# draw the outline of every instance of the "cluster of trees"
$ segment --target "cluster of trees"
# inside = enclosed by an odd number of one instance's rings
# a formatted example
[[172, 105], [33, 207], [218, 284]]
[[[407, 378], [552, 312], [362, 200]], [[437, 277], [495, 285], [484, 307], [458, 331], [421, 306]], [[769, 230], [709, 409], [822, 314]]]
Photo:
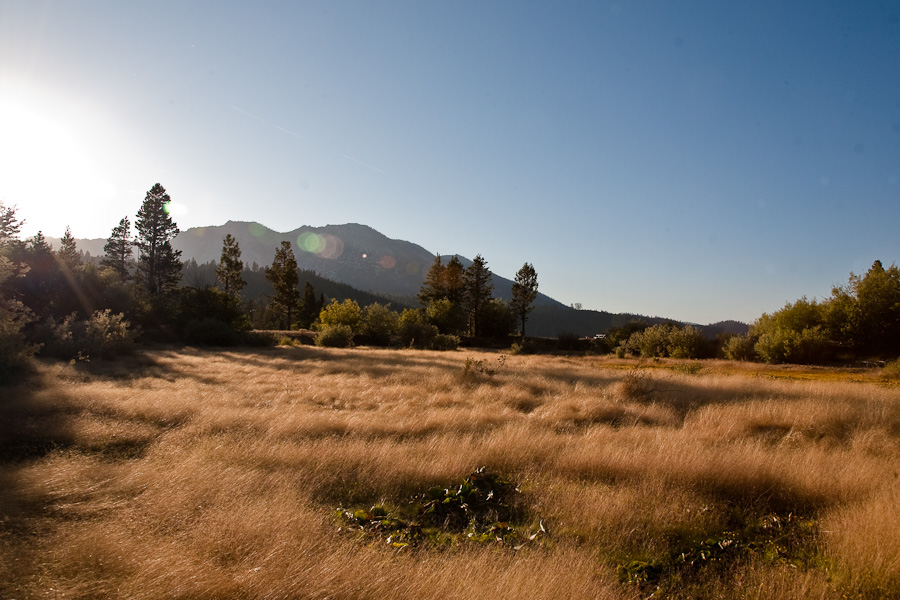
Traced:
[[712, 345], [702, 331], [692, 326], [673, 323], [663, 323], [652, 325], [636, 322], [610, 332], [606, 339], [613, 343], [618, 355], [623, 356], [628, 353], [646, 358], [666, 357], [687, 359], [704, 358], [710, 356], [713, 351]]
[[520, 334], [524, 337], [527, 319], [537, 295], [538, 285], [536, 272], [531, 264], [527, 263], [517, 272], [512, 289], [512, 299], [509, 303], [500, 298], [493, 297], [491, 275], [484, 258], [479, 253], [468, 268], [464, 268], [459, 258], [454, 255], [445, 266], [440, 255], [436, 256], [418, 296], [426, 321], [438, 328], [441, 333], [455, 335], [468, 335], [476, 337], [506, 337], [514, 331], [517, 322], [521, 324]]
[[55, 251], [40, 232], [28, 240], [21, 240], [19, 235], [23, 222], [18, 219], [15, 207], [0, 206], [0, 374], [7, 374], [37, 352], [69, 358], [95, 356], [126, 351], [131, 348], [139, 330], [158, 336], [196, 336], [205, 328], [219, 328], [219, 335], [235, 334], [249, 326], [236, 293], [240, 290], [232, 273], [239, 267], [224, 261], [223, 277], [228, 277], [227, 292], [211, 289], [180, 288], [182, 262], [171, 242], [179, 231], [167, 210], [170, 198], [162, 186], [156, 183], [147, 193], [136, 215], [133, 234], [131, 220], [126, 216], [113, 228], [100, 261], [87, 260], [78, 250], [69, 227]]
[[835, 360], [893, 358], [900, 356], [900, 270], [895, 264], [886, 269], [877, 259], [863, 276], [851, 273], [847, 284], [833, 288], [831, 297], [821, 301], [802, 298], [771, 314], [764, 314], [751, 325], [748, 335], [732, 337], [724, 347], [726, 357], [741, 360], [760, 360], [771, 363], [823, 363]]
[[327, 307], [321, 298], [317, 300], [312, 286], [308, 283], [301, 300], [298, 288], [297, 265], [290, 243], [285, 241], [276, 251], [272, 265], [266, 268], [266, 276], [275, 290], [270, 305], [280, 319], [282, 330], [297, 326], [319, 329], [318, 342], [324, 345], [345, 346], [356, 336], [365, 336], [371, 343], [384, 344], [396, 343], [431, 348], [452, 348], [459, 344], [459, 336], [506, 338], [513, 332], [517, 319], [522, 325], [522, 335], [538, 289], [537, 276], [533, 266], [527, 263], [518, 271], [513, 287], [513, 299], [509, 303], [492, 295], [491, 274], [483, 257], [479, 254], [468, 268], [464, 268], [459, 258], [454, 255], [445, 266], [438, 254], [418, 295], [420, 308], [408, 308], [399, 313], [380, 303], [372, 303], [363, 309], [355, 300], [346, 299], [341, 303], [334, 299]]
[[[167, 210], [171, 198], [158, 182], [148, 191], [132, 222], [127, 215], [113, 228], [99, 260], [85, 260], [69, 228], [55, 251], [40, 232], [27, 241], [18, 238], [22, 225], [14, 208], [0, 204], [0, 375], [7, 373], [38, 351], [67, 358], [127, 351], [140, 331], [144, 337], [216, 344], [253, 340], [246, 334], [253, 326], [272, 329], [318, 329], [323, 345], [345, 345], [362, 334], [372, 343], [444, 348], [457, 346], [460, 334], [507, 337], [519, 321], [522, 334], [537, 293], [536, 272], [527, 262], [517, 275], [511, 303], [492, 297], [491, 273], [480, 254], [467, 270], [455, 256], [446, 266], [437, 258], [420, 293], [421, 308], [395, 311], [387, 304], [372, 302], [362, 309], [354, 299], [327, 303], [324, 294], [317, 295], [309, 274], [299, 269], [289, 241], [281, 242], [270, 266], [256, 270], [245, 268], [237, 241], [230, 235], [225, 236], [220, 260], [214, 269], [215, 284], [183, 285], [184, 265], [171, 243], [180, 231]], [[267, 298], [246, 301], [241, 297], [248, 280], [263, 274], [272, 292]]]

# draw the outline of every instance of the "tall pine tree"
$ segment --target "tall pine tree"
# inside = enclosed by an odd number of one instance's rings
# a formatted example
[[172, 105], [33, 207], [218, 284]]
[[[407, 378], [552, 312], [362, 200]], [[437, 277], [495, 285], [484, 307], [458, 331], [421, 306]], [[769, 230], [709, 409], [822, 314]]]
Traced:
[[180, 231], [168, 212], [168, 205], [171, 200], [165, 189], [157, 182], [147, 193], [141, 207], [136, 216], [135, 226], [137, 233], [136, 243], [139, 253], [137, 275], [147, 293], [152, 297], [174, 291], [181, 278], [181, 251], [174, 250], [171, 243]]
[[134, 244], [132, 240], [130, 228], [131, 224], [126, 215], [112, 231], [104, 247], [104, 256], [101, 261], [101, 265], [109, 267], [117, 273], [121, 281], [124, 282], [130, 279], [131, 275], [129, 267], [132, 260]]
[[226, 234], [223, 242], [223, 246], [219, 264], [216, 269], [216, 277], [221, 284], [225, 293], [230, 294], [236, 298], [240, 296], [242, 290], [246, 284], [242, 277], [242, 272], [244, 267], [241, 257], [241, 251], [239, 245], [235, 239], [231, 234]]
[[526, 262], [523, 266], [516, 274], [514, 282], [512, 286], [512, 296], [511, 307], [521, 323], [521, 336], [524, 341], [525, 336], [525, 326], [528, 315], [534, 308], [533, 303], [537, 296], [538, 290], [537, 274], [532, 264]]
[[70, 274], [74, 273], [81, 264], [81, 257], [77, 250], [76, 242], [69, 227], [67, 226], [63, 237], [61, 238], [60, 247], [57, 251], [57, 259], [60, 266], [64, 272]]
[[282, 241], [280, 247], [276, 249], [272, 265], [265, 268], [266, 278], [272, 283], [274, 291], [271, 303], [281, 318], [282, 329], [290, 329], [292, 325], [292, 317], [299, 301], [299, 273], [297, 263], [289, 241]]
[[485, 308], [491, 300], [493, 287], [491, 274], [483, 257], [479, 253], [465, 272], [466, 307], [468, 312], [470, 333], [474, 336], [481, 335], [481, 323]]

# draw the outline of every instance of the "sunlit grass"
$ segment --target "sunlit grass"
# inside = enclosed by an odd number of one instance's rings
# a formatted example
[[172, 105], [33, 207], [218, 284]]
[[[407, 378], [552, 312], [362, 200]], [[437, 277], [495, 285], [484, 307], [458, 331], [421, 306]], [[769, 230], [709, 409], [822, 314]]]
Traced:
[[[229, 352], [160, 349], [120, 361], [82, 365], [41, 364], [30, 381], [1, 390], [0, 493], [0, 596], [14, 598], [634, 598], [657, 592], [667, 596], [787, 598], [896, 595], [900, 582], [897, 461], [900, 456], [900, 395], [873, 373], [759, 367], [712, 361], [626, 361], [588, 357], [508, 356], [471, 350], [453, 352], [285, 347]], [[516, 550], [497, 544], [455, 543], [402, 549], [343, 530], [333, 514], [337, 506], [401, 505], [433, 486], [452, 486], [481, 465], [517, 482], [527, 508], [521, 526], [533, 531], [542, 523], [549, 534]], [[743, 536], [740, 550], [716, 562], [685, 567], [674, 554], [721, 535]], [[793, 522], [812, 524], [783, 552], [750, 537], [756, 518]], [[658, 566], [663, 574], [639, 585], [622, 581], [622, 567], [634, 561]]]

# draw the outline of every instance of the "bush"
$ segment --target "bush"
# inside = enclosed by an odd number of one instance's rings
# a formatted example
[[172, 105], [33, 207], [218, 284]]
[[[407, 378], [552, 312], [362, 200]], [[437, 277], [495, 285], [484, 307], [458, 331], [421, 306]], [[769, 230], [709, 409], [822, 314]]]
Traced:
[[734, 335], [727, 339], [723, 348], [723, 352], [726, 358], [731, 360], [748, 361], [754, 361], [757, 357], [755, 349], [756, 339], [748, 335]]
[[316, 345], [322, 347], [333, 347], [344, 348], [352, 346], [354, 334], [352, 329], [349, 325], [343, 324], [326, 325], [316, 338]]
[[425, 310], [425, 318], [427, 322], [437, 327], [441, 333], [454, 333], [464, 332], [466, 325], [466, 314], [461, 305], [446, 298], [441, 298], [429, 302]]
[[399, 318], [399, 334], [401, 339], [401, 343], [405, 346], [423, 348], [427, 348], [431, 347], [433, 340], [438, 334], [438, 329], [433, 325], [427, 323], [421, 312], [414, 309], [405, 309]]
[[670, 331], [667, 349], [670, 357], [675, 358], [682, 358], [693, 359], [703, 357], [706, 353], [708, 343], [702, 332], [692, 326], [688, 325], [683, 328], [674, 328]]
[[103, 311], [96, 311], [88, 320], [82, 321], [78, 320], [76, 314], [71, 314], [58, 324], [51, 319], [40, 328], [39, 335], [44, 339], [44, 353], [64, 359], [87, 358], [101, 358], [113, 355], [130, 353], [134, 351], [135, 334], [127, 320], [119, 313], [115, 314], [107, 309]]
[[320, 330], [325, 331], [329, 326], [342, 325], [349, 327], [353, 334], [358, 333], [361, 328], [363, 320], [363, 314], [358, 304], [355, 300], [347, 299], [340, 303], [333, 299], [330, 304], [321, 310], [318, 321]]
[[392, 338], [396, 336], [399, 328], [399, 315], [385, 306], [378, 303], [373, 303], [364, 310], [362, 325], [362, 333], [370, 337], [373, 343], [386, 346], [391, 343]]
[[442, 351], [454, 350], [458, 348], [460, 343], [460, 339], [458, 336], [447, 334], [437, 334], [434, 338], [432, 344], [432, 349]]

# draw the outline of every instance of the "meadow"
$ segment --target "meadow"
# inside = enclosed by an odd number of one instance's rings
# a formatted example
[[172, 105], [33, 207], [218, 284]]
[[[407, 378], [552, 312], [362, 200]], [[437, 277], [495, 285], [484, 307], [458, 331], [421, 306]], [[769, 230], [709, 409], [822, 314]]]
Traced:
[[646, 361], [570, 356], [518, 356], [468, 349], [446, 352], [360, 348], [339, 350], [303, 346], [231, 350], [158, 347], [121, 360], [68, 363], [42, 361], [19, 383], [0, 387], [0, 598], [304, 598], [317, 599], [680, 598], [900, 598], [900, 388], [877, 371], [775, 367], [716, 361]]

